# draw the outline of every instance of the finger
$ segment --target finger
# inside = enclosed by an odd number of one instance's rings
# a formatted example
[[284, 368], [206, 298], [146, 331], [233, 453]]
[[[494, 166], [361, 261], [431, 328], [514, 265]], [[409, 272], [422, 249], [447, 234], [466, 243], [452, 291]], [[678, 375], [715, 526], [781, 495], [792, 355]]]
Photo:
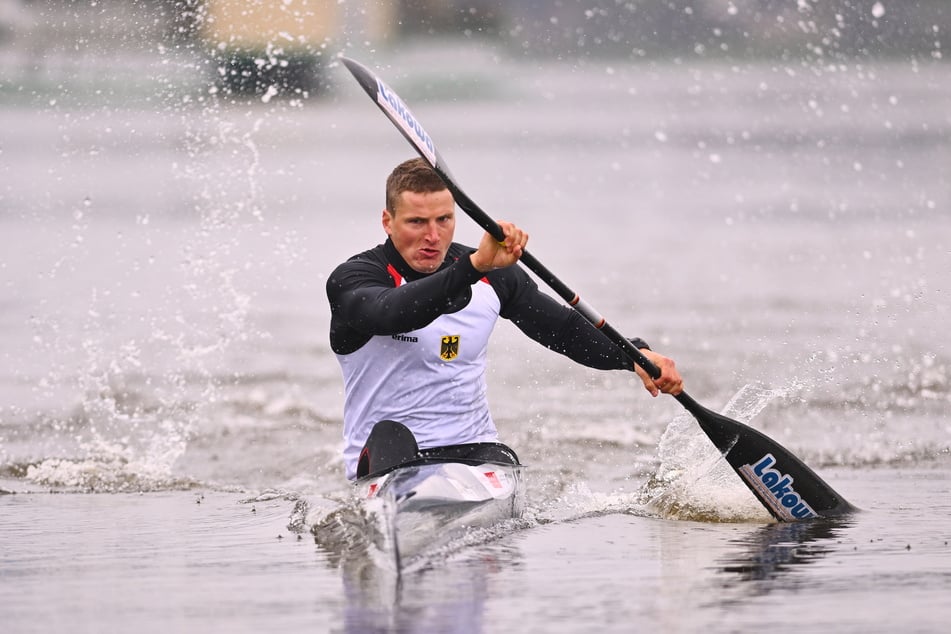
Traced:
[[518, 245], [524, 246], [527, 240], [527, 235], [524, 231], [514, 224], [502, 221], [498, 223], [504, 238], [502, 242], [504, 245], [511, 247]]
[[656, 397], [659, 393], [659, 389], [653, 380], [640, 366], [636, 367], [636, 372], [641, 380], [645, 388], [652, 396]]
[[657, 397], [661, 391], [653, 381], [649, 377], [643, 381], [644, 385], [647, 390], [653, 397]]
[[681, 379], [677, 378], [668, 380], [663, 389], [665, 393], [673, 395], [677, 395], [683, 391], [683, 383]]
[[513, 240], [513, 226], [508, 223], [501, 222], [499, 225], [502, 233], [503, 239], [497, 242], [499, 245], [507, 251], [511, 252], [515, 240]]

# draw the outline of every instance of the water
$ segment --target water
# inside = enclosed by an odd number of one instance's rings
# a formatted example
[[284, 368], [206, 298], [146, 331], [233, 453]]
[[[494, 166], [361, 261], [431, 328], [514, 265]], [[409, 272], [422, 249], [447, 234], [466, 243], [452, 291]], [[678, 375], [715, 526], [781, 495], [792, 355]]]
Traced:
[[[494, 216], [529, 228], [533, 253], [616, 325], [676, 359], [694, 398], [752, 424], [794, 451], [863, 512], [839, 523], [775, 526], [673, 399], [649, 399], [633, 376], [587, 371], [537, 347], [503, 322], [490, 351], [490, 396], [500, 431], [527, 464], [528, 511], [524, 520], [435, 555], [430, 566], [397, 580], [370, 560], [315, 544], [307, 518], [348, 503], [340, 453], [342, 382], [327, 343], [326, 274], [342, 259], [381, 240], [382, 179], [410, 150], [340, 66], [332, 99], [227, 105], [208, 98], [150, 103], [144, 91], [126, 99], [92, 90], [9, 100], [3, 108], [0, 208], [0, 490], [0, 592], [6, 632], [46, 631], [67, 624], [74, 631], [256, 631], [284, 626], [323, 631], [579, 631], [597, 623], [603, 630], [726, 631], [749, 630], [938, 631], [947, 620], [951, 572], [948, 348], [951, 127], [948, 65], [898, 59], [847, 64], [516, 61], [488, 48], [470, 47], [427, 57], [425, 48], [356, 57], [379, 72], [412, 105], [468, 194]], [[173, 67], [161, 83], [193, 96], [193, 76]], [[460, 218], [459, 240], [478, 240], [472, 224]]]

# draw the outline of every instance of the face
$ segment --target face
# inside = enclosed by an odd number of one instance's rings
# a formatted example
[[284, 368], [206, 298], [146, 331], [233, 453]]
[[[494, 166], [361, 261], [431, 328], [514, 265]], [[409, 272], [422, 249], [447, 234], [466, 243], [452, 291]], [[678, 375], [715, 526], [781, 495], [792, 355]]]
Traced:
[[436, 192], [420, 193], [406, 191], [400, 194], [395, 210], [384, 210], [382, 219], [384, 228], [400, 254], [413, 270], [422, 273], [431, 273], [438, 269], [443, 262], [454, 235], [455, 221], [454, 201], [448, 189]]

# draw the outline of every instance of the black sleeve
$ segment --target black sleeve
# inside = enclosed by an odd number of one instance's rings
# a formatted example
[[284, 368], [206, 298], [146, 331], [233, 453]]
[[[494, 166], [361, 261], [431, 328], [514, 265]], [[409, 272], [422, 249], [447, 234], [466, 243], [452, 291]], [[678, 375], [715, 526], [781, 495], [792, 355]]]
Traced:
[[482, 274], [475, 270], [468, 257], [460, 257], [456, 262], [440, 271], [399, 287], [394, 286], [394, 281], [381, 263], [368, 259], [352, 259], [337, 267], [328, 279], [326, 289], [331, 308], [331, 347], [337, 354], [347, 354], [359, 348], [373, 336], [397, 334], [417, 329], [430, 323], [441, 314], [452, 313], [465, 307], [471, 296], [471, 285], [481, 278]]
[[[536, 283], [520, 267], [511, 267], [503, 271], [493, 272], [489, 278], [502, 300], [501, 316], [510, 320], [526, 335], [550, 349], [565, 355], [579, 363], [596, 369], [611, 370], [633, 370], [633, 362], [605, 335], [589, 323], [581, 314], [540, 291]], [[638, 348], [648, 348], [647, 344], [639, 339], [632, 339]]]

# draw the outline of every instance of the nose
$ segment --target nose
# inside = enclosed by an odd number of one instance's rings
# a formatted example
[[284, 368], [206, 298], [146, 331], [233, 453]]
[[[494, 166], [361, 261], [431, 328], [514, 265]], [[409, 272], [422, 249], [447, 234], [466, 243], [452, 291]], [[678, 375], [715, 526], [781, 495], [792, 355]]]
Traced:
[[434, 242], [438, 241], [438, 228], [436, 222], [431, 222], [427, 224], [426, 232], [424, 236], [426, 240], [430, 242]]

